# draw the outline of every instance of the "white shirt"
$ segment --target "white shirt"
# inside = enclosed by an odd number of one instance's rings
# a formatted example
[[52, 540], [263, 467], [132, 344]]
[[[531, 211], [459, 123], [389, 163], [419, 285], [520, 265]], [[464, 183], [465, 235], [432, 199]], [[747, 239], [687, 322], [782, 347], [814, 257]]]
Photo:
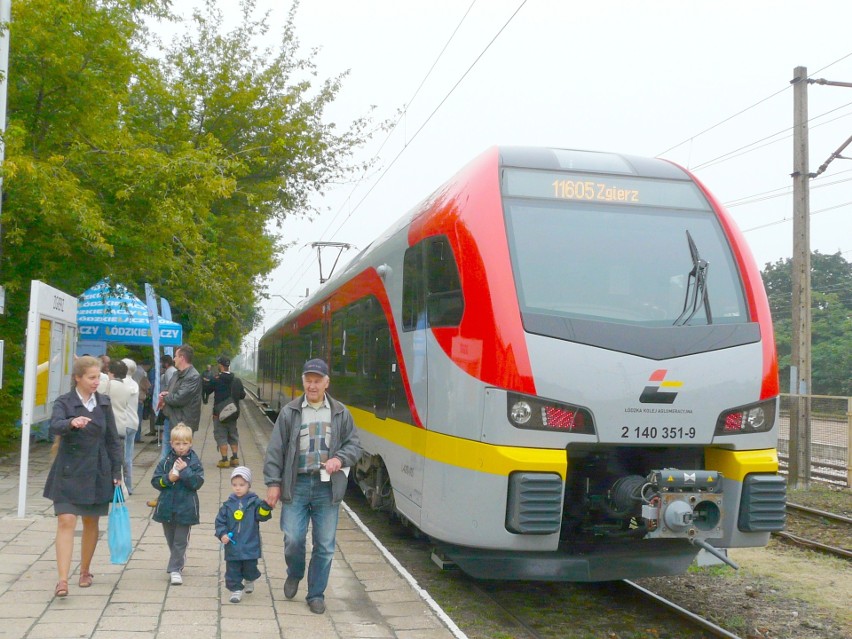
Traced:
[[116, 424], [117, 431], [120, 437], [124, 438], [128, 431], [135, 432], [139, 427], [138, 411], [138, 385], [131, 379], [125, 378], [124, 380], [118, 379], [112, 379], [104, 388], [104, 394], [110, 397]]
[[86, 409], [90, 412], [94, 411], [97, 404], [96, 398], [94, 392], [90, 395], [88, 400], [83, 400], [83, 398], [79, 391], [75, 387], [75, 391]]

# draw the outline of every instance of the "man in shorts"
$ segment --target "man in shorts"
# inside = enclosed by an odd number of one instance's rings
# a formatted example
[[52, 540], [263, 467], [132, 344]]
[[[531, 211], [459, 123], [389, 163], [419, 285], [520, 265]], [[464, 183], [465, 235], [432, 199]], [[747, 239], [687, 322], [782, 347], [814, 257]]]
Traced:
[[[239, 438], [237, 425], [239, 410], [226, 420], [219, 420], [218, 409], [230, 398], [239, 409], [239, 400], [245, 399], [245, 391], [241, 380], [230, 372], [230, 359], [223, 355], [217, 359], [219, 372], [210, 382], [209, 387], [213, 395], [213, 416], [214, 438], [219, 449], [221, 458], [217, 464], [218, 468], [235, 467], [240, 466], [238, 447], [239, 449]], [[229, 446], [231, 451], [230, 461], [228, 457], [228, 452]]]

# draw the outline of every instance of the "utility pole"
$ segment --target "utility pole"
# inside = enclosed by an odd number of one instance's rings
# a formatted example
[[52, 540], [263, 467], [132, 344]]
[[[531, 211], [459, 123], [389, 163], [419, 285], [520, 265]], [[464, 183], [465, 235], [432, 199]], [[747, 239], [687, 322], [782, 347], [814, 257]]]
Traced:
[[808, 80], [806, 67], [795, 67], [792, 82], [794, 89], [794, 170], [792, 174], [794, 191], [792, 273], [792, 328], [790, 393], [796, 404], [790, 408], [789, 463], [788, 481], [796, 488], [806, 488], [810, 481], [811, 426], [810, 421], [811, 365], [811, 275], [809, 182], [811, 177], [809, 169], [808, 114]]
[[[9, 46], [11, 27], [11, 0], [0, 0], [0, 37], [0, 77], [0, 114], [0, 152], [0, 166], [5, 162], [5, 141], [9, 56]], [[5, 340], [0, 340], [0, 388], [2, 385], [4, 362]], [[5, 314], [5, 283], [0, 279], [0, 314]], [[0, 178], [0, 220], [2, 220], [2, 178]], [[0, 221], [0, 260], [2, 257], [2, 221]]]

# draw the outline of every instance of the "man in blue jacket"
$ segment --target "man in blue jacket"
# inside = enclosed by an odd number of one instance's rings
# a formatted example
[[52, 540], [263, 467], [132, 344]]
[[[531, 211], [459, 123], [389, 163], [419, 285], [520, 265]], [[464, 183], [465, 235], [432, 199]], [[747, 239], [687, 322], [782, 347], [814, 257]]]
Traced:
[[304, 364], [302, 378], [305, 393], [282, 408], [272, 432], [264, 465], [264, 480], [267, 487], [266, 502], [272, 507], [282, 500], [281, 527], [284, 535], [287, 576], [284, 586], [285, 597], [293, 599], [305, 574], [306, 543], [307, 525], [311, 521], [313, 543], [311, 559], [307, 572], [308, 584], [306, 599], [311, 612], [321, 614], [325, 612], [324, 594], [327, 584], [334, 552], [339, 508], [346, 490], [349, 468], [356, 464], [361, 454], [361, 447], [352, 416], [348, 409], [325, 393], [330, 383], [328, 365], [321, 359], [311, 359]]

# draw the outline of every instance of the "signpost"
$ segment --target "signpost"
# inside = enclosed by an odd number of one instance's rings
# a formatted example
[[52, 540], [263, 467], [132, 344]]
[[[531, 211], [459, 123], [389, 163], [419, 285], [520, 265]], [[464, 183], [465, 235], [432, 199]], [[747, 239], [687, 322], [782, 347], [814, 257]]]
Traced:
[[31, 293], [27, 327], [22, 413], [21, 456], [18, 509], [18, 518], [25, 518], [28, 472], [29, 446], [31, 425], [50, 418], [54, 401], [60, 395], [70, 390], [75, 348], [77, 337], [77, 298], [34, 279], [31, 283]]

